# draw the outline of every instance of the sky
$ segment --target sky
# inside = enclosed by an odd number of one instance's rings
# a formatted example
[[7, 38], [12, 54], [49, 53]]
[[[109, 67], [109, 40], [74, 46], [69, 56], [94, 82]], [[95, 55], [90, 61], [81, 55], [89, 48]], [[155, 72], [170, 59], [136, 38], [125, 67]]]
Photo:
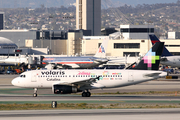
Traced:
[[139, 4], [150, 4], [163, 3], [175, 3], [179, 0], [114, 0], [117, 1], [121, 1], [123, 3], [130, 5], [135, 6]]
[[[66, 7], [70, 5], [71, 5], [77, 1], [75, 0], [0, 0], [0, 8], [12, 8], [25, 7], [23, 8], [28, 7], [35, 8], [40, 7], [41, 4], [43, 4], [47, 7], [61, 7], [62, 5]], [[176, 3], [178, 1], [176, 0], [111, 0], [114, 5], [116, 5], [113, 7], [118, 7], [123, 5], [125, 4], [130, 5], [134, 7], [138, 5], [139, 4], [148, 4], [165, 3], [174, 3], [172, 2]], [[108, 1], [109, 0], [101, 0], [103, 5], [103, 3], [104, 1]]]

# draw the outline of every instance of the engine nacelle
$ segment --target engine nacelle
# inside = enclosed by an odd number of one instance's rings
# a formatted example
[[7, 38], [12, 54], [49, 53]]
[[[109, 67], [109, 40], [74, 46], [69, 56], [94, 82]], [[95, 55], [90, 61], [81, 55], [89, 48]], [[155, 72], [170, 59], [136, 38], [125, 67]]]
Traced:
[[80, 92], [82, 91], [78, 90], [76, 86], [62, 85], [53, 85], [53, 90], [54, 94], [64, 94], [75, 93]]

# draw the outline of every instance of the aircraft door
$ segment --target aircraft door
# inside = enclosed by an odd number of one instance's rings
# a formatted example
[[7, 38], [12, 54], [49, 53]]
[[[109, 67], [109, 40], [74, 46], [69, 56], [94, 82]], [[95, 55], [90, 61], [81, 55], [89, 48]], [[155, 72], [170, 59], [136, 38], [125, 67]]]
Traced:
[[173, 59], [173, 64], [176, 64], [176, 59]]
[[33, 73], [32, 71], [31, 78], [31, 82], [37, 82], [37, 73]]
[[128, 82], [134, 82], [133, 76], [133, 72], [128, 72]]

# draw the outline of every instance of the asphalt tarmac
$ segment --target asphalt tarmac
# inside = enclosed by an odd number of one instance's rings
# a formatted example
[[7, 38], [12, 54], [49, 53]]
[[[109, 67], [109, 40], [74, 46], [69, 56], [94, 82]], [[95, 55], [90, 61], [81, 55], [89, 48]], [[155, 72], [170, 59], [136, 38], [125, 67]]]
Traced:
[[180, 118], [180, 109], [91, 109], [87, 110], [34, 110], [6, 111], [2, 111], [0, 112], [0, 116], [1, 120], [22, 120], [27, 119], [25, 120], [40, 119], [47, 120], [52, 119], [50, 120], [54, 119], [77, 120], [93, 120], [91, 119], [98, 120], [110, 120], [108, 119], [118, 120], [122, 119], [129, 120], [172, 120], [179, 120]]
[[[150, 95], [93, 95], [88, 98], [84, 98], [79, 95], [56, 95], [52, 94], [51, 89], [44, 89], [38, 90], [38, 97], [32, 97], [33, 91], [32, 89], [27, 89], [15, 87], [11, 85], [11, 80], [19, 75], [0, 75], [0, 104], [13, 103], [42, 103], [51, 103], [51, 101], [55, 101], [63, 103], [69, 103], [67, 102], [74, 103], [80, 103], [84, 102], [89, 103], [117, 103], [121, 102], [126, 103], [151, 103], [155, 102], [156, 104], [161, 103], [180, 103], [180, 96], [176, 96], [172, 95], [168, 96]], [[92, 109], [86, 110], [36, 110], [4, 111], [0, 111], [0, 116], [1, 120], [22, 120], [27, 119], [25, 120], [40, 119], [47, 120], [51, 119], [82, 120], [86, 119], [87, 120], [97, 119], [100, 120], [118, 119], [133, 120], [147, 120], [158, 119], [169, 120], [171, 119], [176, 120], [180, 120], [180, 109]], [[160, 79], [157, 81], [151, 81], [135, 85], [119, 88], [99, 90], [92, 90], [91, 93], [115, 92], [127, 92], [150, 91], [180, 91], [180, 80], [174, 80], [170, 81], [168, 80]]]
[[[93, 95], [89, 98], [85, 98], [81, 97], [81, 94], [77, 95], [70, 94], [66, 95], [57, 95], [53, 94], [51, 89], [39, 89], [38, 92], [38, 97], [36, 98], [32, 97], [33, 91], [33, 89], [31, 89], [19, 88], [11, 85], [11, 80], [19, 75], [0, 75], [0, 101], [6, 100], [8, 101], [15, 100], [20, 101], [24, 100], [25, 101], [29, 100], [34, 101], [38, 99], [41, 100], [46, 101], [51, 99], [58, 100], [66, 100], [71, 99], [78, 100], [91, 99], [95, 100], [104, 99], [102, 100], [110, 99], [129, 100], [129, 99], [136, 100], [141, 99], [145, 100], [152, 99], [156, 100], [161, 99], [159, 100], [166, 99], [164, 100], [175, 99], [173, 100], [180, 99], [180, 97], [178, 96], [155, 96], [149, 95], [151, 96], [143, 95], [120, 95], [122, 94], [116, 95]], [[163, 78], [154, 81], [151, 81], [135, 85], [124, 87], [108, 89], [106, 89], [100, 90], [102, 89], [92, 90], [89, 92], [93, 93], [107, 93], [126, 92], [136, 92], [155, 91], [180, 91], [180, 79], [175, 80], [177, 81], [172, 80], [168, 81], [167, 79], [161, 79]]]

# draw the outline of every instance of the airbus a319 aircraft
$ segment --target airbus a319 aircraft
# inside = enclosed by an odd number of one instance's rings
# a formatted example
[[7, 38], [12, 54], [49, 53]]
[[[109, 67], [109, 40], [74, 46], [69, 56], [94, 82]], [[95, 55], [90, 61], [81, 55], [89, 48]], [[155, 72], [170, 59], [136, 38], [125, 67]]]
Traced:
[[[167, 50], [165, 46], [164, 47], [164, 51], [163, 49], [162, 57], [160, 61], [161, 64], [173, 67], [180, 67], [180, 56], [174, 56]], [[160, 40], [154, 35], [149, 35], [151, 40], [152, 44], [154, 44], [158, 42], [160, 42]]]
[[53, 65], [54, 66], [61, 68], [73, 68], [77, 69], [75, 68], [81, 69], [79, 68], [83, 69], [92, 68], [108, 62], [108, 59], [104, 58], [106, 57], [106, 50], [108, 45], [109, 37], [106, 37], [103, 41], [101, 45], [96, 53], [93, 57], [85, 56], [81, 56], [75, 57], [77, 56], [73, 57], [75, 56], [69, 57], [45, 57], [42, 62], [45, 65], [50, 66], [51, 69]]
[[23, 73], [18, 77], [12, 80], [12, 84], [15, 86], [26, 88], [34, 88], [34, 92], [33, 96], [36, 97], [37, 95], [37, 90], [40, 89], [46, 88], [51, 89], [54, 94], [66, 94], [73, 93], [82, 92], [82, 97], [90, 97], [91, 95], [92, 94], [88, 91], [94, 89], [96, 89], [113, 88], [127, 86], [136, 84], [147, 81], [153, 80], [167, 75], [167, 73], [162, 71], [158, 71], [161, 53], [162, 54], [164, 43], [159, 42], [155, 44], [143, 58], [135, 68], [131, 69], [124, 69], [126, 70], [118, 69], [109, 70], [103, 69], [105, 70], [95, 69], [90, 70], [86, 69], [66, 70], [36, 70], [28, 71]]

